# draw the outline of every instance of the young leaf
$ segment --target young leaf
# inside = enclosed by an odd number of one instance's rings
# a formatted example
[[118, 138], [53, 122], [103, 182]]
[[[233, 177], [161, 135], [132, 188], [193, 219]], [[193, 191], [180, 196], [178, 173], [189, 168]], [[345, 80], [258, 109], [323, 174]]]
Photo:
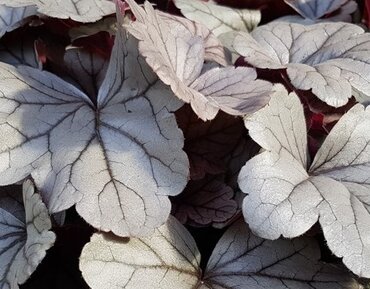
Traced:
[[162, 81], [171, 87], [176, 96], [190, 104], [199, 117], [205, 120], [213, 119], [220, 109], [229, 113], [238, 115], [252, 112], [266, 104], [271, 86], [269, 82], [255, 80], [257, 76], [254, 69], [243, 67], [242, 69], [231, 67], [211, 69], [201, 75], [206, 52], [202, 34], [195, 35], [183, 29], [176, 21], [161, 17], [162, 13], [157, 13], [147, 1], [144, 5], [145, 10], [138, 5], [132, 0], [127, 0], [136, 18], [135, 22], [128, 26], [128, 30], [139, 40], [139, 48], [140, 52]]
[[344, 106], [352, 95], [352, 88], [370, 97], [370, 65], [368, 59], [370, 48], [370, 33], [364, 33], [363, 29], [356, 25], [344, 23], [322, 23], [306, 26], [300, 24], [280, 22], [276, 22], [256, 28], [251, 34], [239, 32], [234, 38], [232, 48], [245, 58], [247, 62], [256, 67], [260, 68], [279, 69], [286, 68], [292, 85], [301, 90], [311, 90], [320, 99], [330, 105], [335, 107]]
[[9, 32], [21, 26], [26, 18], [37, 14], [37, 10], [35, 6], [30, 6], [14, 8], [5, 6], [6, 5], [0, 5], [0, 37], [4, 35], [7, 32]]
[[0, 0], [0, 4], [5, 5], [9, 7], [14, 7], [36, 6], [38, 12], [47, 16], [64, 19], [69, 18], [79, 22], [94, 22], [98, 20], [107, 15], [115, 13], [115, 6], [113, 2], [109, 0], [66, 0], [62, 1], [56, 0], [50, 0], [46, 1], [40, 0]]
[[339, 13], [333, 17], [325, 18], [325, 20], [350, 21], [350, 15], [357, 9], [357, 5], [355, 1], [351, 0], [344, 0], [324, 1], [316, 0], [312, 1], [306, 0], [283, 0], [303, 17], [307, 19], [316, 20], [336, 11], [339, 10]]
[[47, 209], [39, 195], [34, 192], [34, 187], [31, 181], [28, 180], [23, 183], [23, 203], [22, 196], [16, 192], [3, 192], [0, 196], [0, 252], [1, 256], [0, 263], [0, 289], [19, 289], [18, 284], [23, 284], [35, 270], [45, 256], [47, 250], [54, 244], [55, 238], [55, 234], [50, 231], [51, 227], [51, 223]]
[[291, 238], [303, 234], [318, 220], [322, 227], [329, 247], [336, 256], [342, 257], [345, 265], [356, 274], [365, 277], [370, 277], [370, 231], [365, 224], [370, 221], [369, 204], [370, 189], [367, 176], [369, 159], [369, 145], [370, 137], [366, 132], [370, 122], [369, 110], [358, 104], [342, 117], [330, 133], [317, 153], [311, 167], [308, 161], [307, 142], [303, 109], [296, 95], [282, 90], [273, 96], [269, 105], [253, 116], [245, 118], [245, 123], [252, 138], [266, 150], [246, 163], [239, 176], [239, 184], [242, 190], [249, 195], [244, 198], [243, 212], [252, 230], [262, 237], [276, 240], [280, 235]]
[[313, 239], [301, 238], [292, 241], [288, 240], [267, 241], [254, 236], [243, 222], [238, 222], [228, 229], [216, 246], [211, 256], [203, 277], [199, 267], [200, 255], [193, 239], [185, 228], [175, 219], [170, 217], [167, 223], [158, 229], [152, 236], [145, 238], [124, 240], [115, 238], [106, 234], [98, 233], [93, 235], [90, 242], [84, 247], [80, 259], [80, 267], [83, 277], [92, 289], [106, 288], [106, 284], [120, 288], [128, 288], [161, 289], [170, 288], [193, 289], [218, 289], [239, 288], [262, 289], [294, 289], [301, 288], [351, 289], [362, 288], [343, 271], [319, 261], [320, 255], [318, 246]]
[[110, 62], [105, 78], [99, 90], [96, 104], [92, 103], [89, 97], [75, 87], [52, 74], [27, 67], [16, 68], [0, 63], [0, 86], [3, 92], [0, 96], [0, 133], [3, 137], [0, 141], [0, 158], [1, 162], [0, 175], [1, 184], [7, 184], [16, 182], [31, 174], [43, 194], [51, 213], [62, 211], [76, 203], [77, 212], [89, 223], [100, 230], [113, 232], [123, 236], [148, 234], [156, 227], [164, 223], [170, 211], [170, 203], [167, 196], [179, 194], [186, 185], [189, 171], [188, 159], [182, 149], [184, 140], [172, 112], [181, 105], [166, 86], [160, 82], [138, 53], [136, 39], [129, 37], [120, 29], [117, 35]]
[[234, 195], [233, 189], [226, 184], [220, 176], [211, 176], [211, 175], [197, 181], [190, 181], [184, 191], [175, 202], [173, 210], [178, 220], [184, 224], [188, 223], [194, 226], [207, 226], [215, 224], [224, 223], [231, 219], [236, 213], [238, 206], [237, 202], [233, 199]]
[[206, 2], [199, 0], [175, 0], [174, 3], [181, 11], [184, 16], [189, 19], [203, 24], [214, 34], [217, 36], [223, 33], [236, 30], [237, 31], [252, 31], [259, 23], [261, 19], [261, 13], [259, 10], [237, 9], [230, 8], [225, 6], [221, 6], [211, 2]]

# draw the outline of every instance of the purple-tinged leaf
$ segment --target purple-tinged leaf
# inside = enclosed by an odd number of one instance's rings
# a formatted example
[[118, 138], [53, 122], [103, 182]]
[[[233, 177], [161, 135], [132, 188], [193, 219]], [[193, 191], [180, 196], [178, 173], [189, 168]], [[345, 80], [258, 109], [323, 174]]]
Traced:
[[54, 244], [55, 238], [55, 234], [50, 231], [51, 227], [51, 221], [47, 209], [40, 196], [34, 192], [34, 187], [31, 181], [28, 180], [23, 183], [23, 202], [21, 192], [3, 192], [0, 195], [0, 251], [1, 258], [0, 263], [0, 289], [19, 289], [19, 284], [23, 284], [36, 269], [45, 256], [47, 250]]
[[243, 213], [252, 230], [260, 236], [269, 239], [276, 239], [282, 236], [292, 238], [303, 234], [318, 221], [322, 227], [328, 246], [335, 255], [343, 258], [344, 264], [357, 275], [364, 277], [370, 277], [370, 231], [366, 225], [370, 220], [369, 204], [370, 188], [368, 180], [369, 169], [369, 147], [370, 137], [367, 128], [370, 124], [369, 110], [358, 104], [343, 116], [334, 127], [318, 151], [311, 165], [308, 159], [305, 117], [299, 100], [295, 93], [288, 94], [284, 89], [273, 96], [269, 105], [252, 116], [245, 118], [245, 123], [252, 138], [265, 149], [263, 153], [249, 160], [239, 174], [239, 185], [246, 195], [243, 205]]
[[234, 193], [233, 189], [226, 184], [222, 177], [212, 176], [210, 175], [198, 181], [190, 181], [182, 194], [176, 199], [173, 211], [176, 218], [183, 224], [187, 223], [196, 226], [207, 226], [220, 223], [225, 223], [233, 217], [237, 211], [238, 205], [234, 199], [233, 201]]
[[295, 88], [303, 90], [310, 90], [321, 100], [332, 106], [337, 107], [345, 105], [352, 95], [352, 91], [356, 90], [368, 97], [370, 96], [370, 63], [368, 57], [370, 50], [370, 33], [364, 33], [363, 29], [356, 25], [344, 23], [321, 23], [308, 26], [293, 23], [277, 22], [256, 28], [251, 34], [237, 33], [233, 39], [232, 48], [246, 59], [248, 63], [258, 68], [279, 69], [286, 68], [291, 83]]
[[239, 221], [227, 230], [216, 246], [211, 256], [204, 274], [200, 270], [200, 254], [193, 239], [187, 230], [174, 218], [170, 217], [167, 223], [156, 230], [154, 234], [146, 238], [131, 238], [127, 240], [120, 240], [106, 234], [98, 233], [94, 234], [89, 243], [85, 245], [80, 258], [80, 267], [83, 277], [92, 289], [99, 289], [106, 288], [106, 284], [119, 288], [168, 289], [172, 288], [191, 289], [219, 289], [240, 288], [263, 289], [361, 289], [360, 285], [349, 276], [345, 271], [333, 266], [328, 265], [321, 261], [319, 248], [314, 239], [306, 238], [300, 238], [293, 240], [266, 241], [253, 235], [244, 223]]

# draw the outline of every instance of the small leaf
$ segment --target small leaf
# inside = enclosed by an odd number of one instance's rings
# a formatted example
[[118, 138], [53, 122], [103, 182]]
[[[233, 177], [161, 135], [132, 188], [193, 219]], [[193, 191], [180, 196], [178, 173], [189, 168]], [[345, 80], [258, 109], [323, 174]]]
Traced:
[[370, 33], [364, 33], [363, 29], [356, 25], [344, 23], [333, 23], [327, 22], [306, 26], [294, 23], [276, 22], [256, 28], [251, 34], [239, 33], [235, 35], [232, 48], [245, 58], [248, 63], [259, 68], [278, 69], [287, 68], [287, 73], [292, 85], [298, 89], [305, 90], [310, 90], [321, 100], [332, 106], [337, 107], [345, 105], [352, 94], [352, 90], [356, 90], [370, 98], [370, 65], [367, 57], [370, 50]]
[[36, 6], [38, 12], [47, 16], [64, 19], [69, 18], [79, 22], [94, 22], [98, 20], [107, 15], [115, 13], [115, 6], [113, 2], [109, 0], [63, 0], [65, 1], [51, 0], [46, 1], [40, 0], [0, 0], [0, 3], [9, 7], [13, 7]]
[[54, 244], [55, 238], [55, 234], [50, 231], [51, 227], [51, 223], [47, 209], [39, 195], [34, 192], [34, 187], [31, 181], [24, 181], [23, 188], [23, 203], [21, 195], [18, 192], [2, 193], [0, 197], [0, 251], [1, 257], [0, 268], [0, 289], [19, 289], [18, 284], [23, 284], [36, 269], [45, 256], [47, 250]]
[[238, 205], [234, 199], [233, 201], [234, 193], [232, 188], [226, 185], [222, 178], [219, 179], [214, 176], [207, 176], [201, 180], [195, 181], [190, 181], [182, 194], [175, 200], [174, 215], [184, 224], [188, 223], [194, 226], [208, 226], [212, 224], [224, 223], [231, 219], [236, 213]]
[[199, 267], [200, 256], [194, 241], [187, 230], [171, 216], [167, 223], [161, 227], [151, 236], [147, 238], [123, 240], [101, 233], [94, 234], [89, 243], [84, 247], [80, 259], [80, 268], [84, 278], [92, 289], [99, 289], [106, 288], [106, 284], [120, 288], [167, 289], [171, 288], [192, 289], [222, 289], [235, 288], [274, 289], [320, 288], [333, 289], [360, 289], [361, 287], [342, 270], [319, 261], [320, 257], [318, 245], [313, 239], [305, 238], [290, 240], [267, 241], [254, 236], [243, 222], [238, 222], [229, 228], [219, 241], [211, 256], [203, 277]]
[[364, 277], [370, 277], [370, 231], [366, 225], [370, 220], [369, 200], [370, 188], [368, 181], [369, 167], [369, 148], [370, 136], [366, 133], [370, 124], [370, 112], [359, 104], [355, 106], [341, 118], [331, 131], [317, 153], [311, 165], [305, 161], [308, 157], [304, 114], [303, 109], [295, 93], [288, 94], [285, 90], [273, 96], [269, 105], [252, 116], [245, 119], [246, 126], [249, 130], [250, 136], [266, 150], [246, 163], [239, 175], [239, 184], [242, 190], [249, 195], [244, 198], [243, 212], [253, 231], [263, 238], [276, 239], [282, 235], [289, 238], [296, 237], [304, 233], [319, 221], [329, 248], [337, 257], [343, 257], [344, 264], [357, 275]]
[[252, 31], [259, 23], [261, 19], [261, 13], [259, 10], [235, 9], [224, 6], [220, 6], [211, 2], [206, 2], [199, 0], [175, 0], [174, 3], [181, 11], [184, 16], [191, 20], [204, 24], [211, 32], [217, 36], [223, 33], [236, 30], [237, 31]]

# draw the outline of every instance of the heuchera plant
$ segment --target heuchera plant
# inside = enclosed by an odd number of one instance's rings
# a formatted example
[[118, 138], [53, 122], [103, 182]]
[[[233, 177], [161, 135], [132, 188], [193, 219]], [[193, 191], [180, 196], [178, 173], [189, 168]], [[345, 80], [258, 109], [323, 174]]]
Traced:
[[370, 35], [360, 22], [368, 24], [368, 2], [349, 0], [266, 0], [230, 1], [174, 0], [138, 3], [133, 0], [0, 0], [0, 199], [0, 289], [36, 288], [227, 289], [363, 289], [370, 284], [370, 115], [367, 105], [370, 100]]

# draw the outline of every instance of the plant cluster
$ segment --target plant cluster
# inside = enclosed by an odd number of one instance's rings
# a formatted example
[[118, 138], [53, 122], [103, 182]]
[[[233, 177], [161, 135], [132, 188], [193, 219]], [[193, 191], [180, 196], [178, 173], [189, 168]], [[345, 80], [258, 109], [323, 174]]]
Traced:
[[[370, 109], [366, 107], [370, 100], [370, 35], [367, 31], [369, 2], [364, 3], [351, 0], [262, 0], [228, 1], [177, 0], [138, 4], [133, 0], [0, 0], [0, 192], [0, 289], [36, 288], [227, 289], [364, 289], [370, 277]], [[50, 284], [47, 275], [59, 281]]]

